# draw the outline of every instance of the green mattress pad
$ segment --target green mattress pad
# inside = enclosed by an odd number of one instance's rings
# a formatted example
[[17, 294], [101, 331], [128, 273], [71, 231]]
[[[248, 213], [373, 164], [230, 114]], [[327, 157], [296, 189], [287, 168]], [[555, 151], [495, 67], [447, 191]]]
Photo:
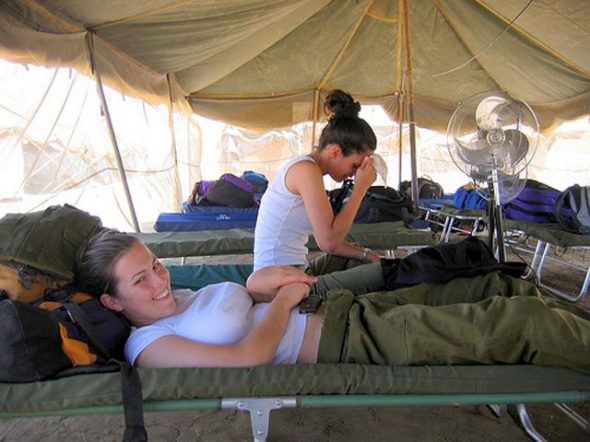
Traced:
[[[250, 229], [228, 229], [206, 231], [180, 232], [140, 233], [136, 235], [160, 258], [167, 258], [189, 256], [202, 256], [244, 254], [253, 253], [254, 239], [254, 231]], [[433, 232], [428, 231], [409, 229], [401, 222], [394, 222], [367, 224], [354, 224], [346, 240], [377, 250], [386, 250], [404, 246], [424, 246], [436, 244]], [[308, 246], [311, 251], [320, 250], [311, 236]]]
[[[305, 365], [268, 365], [251, 368], [194, 368], [172, 369], [139, 369], [143, 390], [144, 403], [163, 401], [182, 401], [198, 399], [323, 395], [406, 395], [407, 405], [412, 405], [412, 395], [449, 395], [449, 404], [453, 403], [453, 395], [481, 395], [481, 404], [486, 402], [485, 395], [500, 394], [517, 395], [569, 392], [568, 398], [580, 401], [590, 399], [590, 376], [573, 370], [525, 365], [469, 366], [434, 366], [400, 367], [345, 364], [309, 364]], [[0, 383], [0, 417], [42, 413], [67, 413], [68, 409], [121, 405], [120, 376], [118, 372], [79, 375], [33, 383]]]
[[562, 247], [590, 247], [590, 235], [586, 234], [579, 234], [573, 233], [563, 230], [559, 224], [546, 224], [512, 220], [505, 220], [504, 225], [505, 229], [513, 229], [520, 230], [533, 237], [546, 242]]

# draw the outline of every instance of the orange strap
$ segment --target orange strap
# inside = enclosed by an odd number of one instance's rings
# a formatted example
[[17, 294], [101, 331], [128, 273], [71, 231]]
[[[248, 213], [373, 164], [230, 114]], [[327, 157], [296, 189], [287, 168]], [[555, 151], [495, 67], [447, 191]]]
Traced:
[[81, 341], [69, 337], [67, 329], [64, 325], [60, 323], [59, 326], [60, 335], [62, 340], [62, 348], [67, 357], [70, 359], [74, 367], [94, 364], [96, 362], [97, 358], [96, 354], [92, 353], [88, 345]]

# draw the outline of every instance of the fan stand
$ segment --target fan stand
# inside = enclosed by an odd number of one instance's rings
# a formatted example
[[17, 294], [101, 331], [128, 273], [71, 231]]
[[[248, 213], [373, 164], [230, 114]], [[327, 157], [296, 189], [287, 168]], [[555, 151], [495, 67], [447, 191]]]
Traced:
[[491, 172], [491, 176], [488, 181], [488, 185], [490, 196], [487, 203], [488, 207], [488, 217], [489, 219], [488, 238], [490, 249], [494, 251], [494, 236], [498, 251], [498, 259], [500, 263], [506, 262], [505, 251], [502, 207], [500, 203], [500, 197], [497, 168], [495, 166], [495, 161], [493, 161], [494, 165]]

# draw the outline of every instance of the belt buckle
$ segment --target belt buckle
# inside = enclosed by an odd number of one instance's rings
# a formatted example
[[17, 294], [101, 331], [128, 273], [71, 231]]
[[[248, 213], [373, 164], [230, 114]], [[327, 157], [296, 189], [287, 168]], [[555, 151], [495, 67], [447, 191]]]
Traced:
[[298, 305], [300, 314], [309, 314], [317, 312], [318, 309], [322, 303], [322, 299], [320, 295], [315, 293], [311, 293], [308, 297], [304, 298]]

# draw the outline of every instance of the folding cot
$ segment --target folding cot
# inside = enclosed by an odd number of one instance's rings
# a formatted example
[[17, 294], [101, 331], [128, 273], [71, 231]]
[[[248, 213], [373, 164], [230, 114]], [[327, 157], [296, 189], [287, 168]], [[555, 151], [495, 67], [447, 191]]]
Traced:
[[[351, 407], [516, 404], [519, 416], [526, 431], [534, 440], [542, 440], [542, 436], [533, 428], [525, 404], [579, 402], [590, 400], [590, 374], [567, 369], [526, 365], [414, 366], [407, 367], [349, 364], [266, 365], [248, 368], [138, 369], [142, 384], [144, 411], [180, 411], [210, 409], [233, 409], [250, 412], [253, 440], [265, 440], [269, 430], [270, 411], [290, 407]], [[0, 417], [31, 417], [53, 415], [65, 416], [122, 413], [121, 378], [117, 371], [72, 376], [32, 383], [0, 383]], [[205, 284], [225, 280], [243, 281], [252, 269], [248, 266], [170, 266], [174, 286], [198, 288]]]
[[[527, 411], [526, 404], [543, 403], [570, 403], [590, 400], [590, 376], [572, 370], [522, 365], [492, 366], [437, 366], [403, 367], [337, 364], [263, 366], [247, 369], [213, 368], [201, 369], [139, 369], [142, 385], [144, 411], [181, 411], [211, 409], [232, 409], [250, 412], [253, 440], [264, 441], [268, 433], [270, 411], [284, 408], [301, 407], [322, 407], [441, 406], [503, 404], [516, 404], [525, 430], [535, 440], [544, 440], [531, 423]], [[80, 375], [40, 382], [21, 384], [0, 384], [0, 418], [22, 417], [92, 415], [122, 413], [120, 373], [115, 372]]]
[[[158, 256], [162, 258], [201, 256], [218, 255], [245, 254], [252, 253], [254, 242], [254, 231], [250, 229], [226, 229], [226, 230], [162, 232], [138, 234], [150, 249]], [[407, 228], [402, 221], [394, 222], [367, 224], [354, 224], [347, 238], [350, 241], [377, 250], [393, 251], [398, 248], [417, 248], [434, 244], [435, 240], [432, 232]], [[320, 250], [311, 236], [308, 247], [313, 251]]]
[[[448, 242], [452, 232], [458, 232], [470, 235], [476, 234], [485, 218], [485, 211], [474, 209], [459, 209], [448, 203], [448, 200], [419, 200], [419, 207], [424, 213], [424, 220], [431, 224], [441, 226], [440, 239], [441, 242]], [[462, 224], [470, 226], [469, 228], [460, 227], [456, 226], [456, 221]]]
[[439, 209], [444, 206], [454, 206], [454, 194], [444, 194], [442, 198], [418, 198], [418, 207], [424, 210], [433, 209]]
[[[523, 251], [532, 253], [531, 272], [535, 273], [539, 284], [544, 288], [554, 294], [570, 301], [575, 302], [587, 295], [590, 287], [590, 264], [586, 267], [565, 258], [551, 255], [551, 250], [559, 247], [571, 250], [590, 250], [590, 235], [577, 234], [565, 231], [557, 224], [546, 224], [512, 220], [505, 220], [504, 225], [507, 235], [507, 240], [511, 240], [510, 232], [519, 232], [522, 237], [526, 238], [530, 236], [536, 240], [536, 244], [532, 250], [526, 247], [519, 247]], [[584, 273], [584, 278], [578, 293], [573, 295], [567, 293], [548, 284], [543, 278], [544, 265], [549, 259], [560, 264]], [[522, 246], [522, 242], [517, 242], [517, 246]]]

